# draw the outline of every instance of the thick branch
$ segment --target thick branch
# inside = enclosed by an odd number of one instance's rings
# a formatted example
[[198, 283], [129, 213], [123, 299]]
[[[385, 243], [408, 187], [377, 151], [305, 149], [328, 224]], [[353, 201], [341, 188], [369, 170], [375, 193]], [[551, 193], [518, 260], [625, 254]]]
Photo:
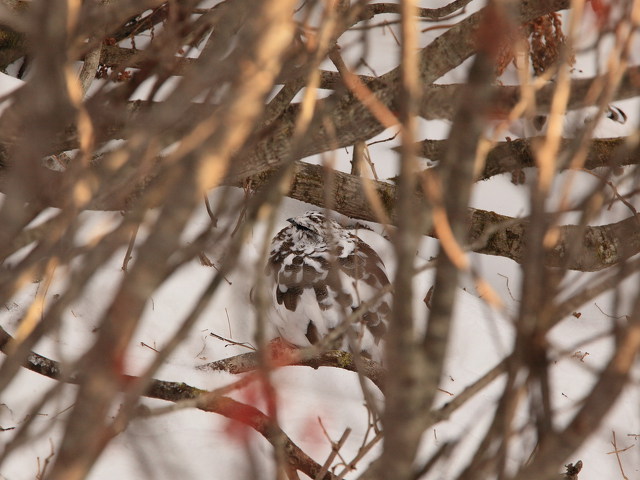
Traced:
[[[129, 102], [120, 113], [101, 102], [89, 99], [87, 108], [96, 127], [97, 141], [102, 142], [112, 139], [126, 138], [132, 129], [141, 124], [142, 115], [160, 116], [161, 103], [152, 103], [140, 101]], [[455, 112], [456, 101], [464, 85], [428, 85], [424, 87], [420, 115], [426, 119], [451, 119]], [[379, 132], [371, 132], [355, 124], [351, 126], [337, 129], [330, 145], [323, 139], [319, 143], [309, 142], [303, 151], [304, 156], [318, 154], [335, 148], [348, 147], [359, 141], [366, 141]], [[162, 139], [168, 143], [180, 140], [187, 132], [204, 119], [214, 114], [217, 105], [199, 104], [195, 103], [172, 122], [171, 128]], [[516, 140], [509, 148], [497, 146], [494, 154], [504, 158], [498, 168], [489, 156], [483, 178], [515, 168], [521, 168], [519, 159], [509, 160], [512, 155], [525, 155], [526, 162], [530, 162], [530, 144], [518, 144], [527, 140]], [[630, 67], [613, 99], [620, 100], [635, 97], [640, 94], [640, 67]], [[516, 86], [495, 86], [496, 112], [508, 112], [520, 99], [520, 88]], [[600, 81], [596, 78], [576, 79], [572, 82], [572, 94], [568, 110], [586, 107], [585, 93], [595, 81]], [[102, 61], [112, 65], [128, 65], [128, 61], [136, 55], [133, 50], [116, 47], [104, 46], [102, 52]], [[56, 154], [60, 151], [79, 147], [75, 128], [69, 128], [59, 142], [51, 147], [50, 154]], [[172, 57], [172, 63], [162, 63], [162, 69], [176, 75], [195, 65], [198, 60]], [[422, 144], [422, 155], [438, 161], [443, 149], [443, 140], [425, 140]], [[323, 71], [319, 88], [334, 89], [344, 88], [338, 72]], [[541, 90], [537, 97], [537, 111], [543, 113], [547, 112], [554, 85], [549, 85]], [[9, 164], [7, 153], [16, 141], [0, 132], [0, 165]], [[299, 104], [290, 104], [277, 122], [281, 125], [292, 125], [299, 112]], [[270, 140], [277, 146], [286, 143], [290, 137], [285, 129], [268, 132]], [[609, 146], [595, 144], [593, 154], [600, 158], [600, 163], [605, 162], [605, 155], [621, 143], [616, 141]], [[360, 80], [374, 91], [380, 87], [380, 79], [361, 75]], [[25, 101], [17, 91], [14, 95], [17, 105]], [[638, 163], [631, 152], [625, 161]], [[133, 66], [142, 66], [150, 60], [141, 60], [142, 63], [133, 62]], [[319, 101], [319, 107], [325, 106], [326, 101]], [[144, 51], [139, 51], [139, 57], [144, 58]]]
[[[546, 253], [547, 266], [566, 268], [579, 271], [598, 271], [616, 264], [640, 252], [640, 217], [632, 216], [619, 222], [606, 225], [581, 227], [576, 225], [565, 225], [557, 227], [558, 237], [557, 243]], [[528, 219], [517, 219], [481, 210], [471, 209], [470, 232], [470, 242], [486, 238], [486, 242], [482, 241], [483, 246], [479, 246], [475, 251], [486, 254], [503, 256], [522, 263], [529, 225]], [[574, 255], [568, 256], [571, 249], [579, 245]]]
[[[378, 198], [392, 222], [396, 221], [396, 186], [391, 183], [370, 180], [338, 171], [328, 171], [322, 167], [301, 162], [296, 162], [288, 197], [323, 207], [327, 197], [326, 188], [331, 185], [329, 196], [333, 200], [332, 207], [338, 212], [352, 218], [375, 222], [379, 219], [368, 202], [363, 182], [367, 182]], [[613, 224], [587, 227], [583, 229], [574, 225], [557, 226], [559, 233], [558, 242], [548, 254], [549, 266], [563, 266], [571, 270], [586, 271], [598, 271], [616, 264], [640, 251], [640, 230], [638, 226], [639, 219], [631, 217]], [[483, 210], [470, 209], [468, 222], [469, 242], [474, 252], [510, 258], [518, 262], [522, 261], [522, 254], [526, 240], [528, 222], [527, 218], [514, 218]], [[62, 184], [64, 173], [44, 169], [50, 178], [48, 185], [51, 190], [38, 192], [40, 200], [52, 206], [60, 205], [59, 190], [55, 187]], [[89, 208], [99, 210], [120, 210], [130, 205], [134, 198], [134, 193], [130, 193], [128, 201], [122, 202], [125, 195], [115, 198], [103, 196], [99, 202], [92, 203]], [[255, 190], [266, 184], [277, 169], [273, 169], [249, 178], [249, 183]], [[577, 241], [581, 246], [576, 254], [568, 258], [569, 247]], [[246, 182], [228, 181], [227, 185], [242, 187]], [[593, 159], [595, 167], [599, 158], [596, 154]], [[327, 182], [327, 175], [333, 175], [332, 181]], [[602, 145], [609, 145], [608, 141], [604, 139]], [[0, 175], [0, 191], [3, 179]], [[434, 237], [433, 232], [425, 233]]]
[[[316, 369], [320, 367], [333, 367], [360, 373], [371, 380], [382, 391], [385, 371], [379, 363], [364, 358], [360, 359], [357, 366], [351, 353], [335, 350], [324, 352], [318, 355], [310, 355], [299, 349], [296, 357], [288, 356], [279, 366], [289, 365], [308, 366]], [[201, 370], [224, 371], [234, 374], [240, 374], [258, 370], [262, 361], [261, 355], [255, 352], [251, 352], [208, 363], [197, 368]]]
[[[640, 251], [640, 219], [632, 216], [622, 221], [608, 225], [581, 227], [574, 225], [558, 226], [559, 240], [547, 255], [548, 266], [563, 266], [571, 270], [586, 271], [598, 271], [618, 263]], [[395, 210], [396, 186], [392, 184], [368, 180], [342, 172], [332, 172], [333, 178], [331, 182], [325, 182], [326, 173], [323, 167], [297, 162], [294, 179], [287, 196], [316, 205], [324, 205], [326, 184], [331, 185], [332, 189], [328, 196], [334, 199], [334, 208], [339, 212], [350, 217], [374, 222], [378, 219], [368, 203], [362, 182], [370, 182], [391, 220], [395, 222], [398, 214]], [[527, 236], [528, 222], [527, 218], [514, 218], [483, 210], [469, 209], [468, 229], [469, 241], [475, 252], [506, 257], [521, 263]], [[257, 176], [252, 183], [257, 189], [268, 176]], [[568, 252], [575, 243], [581, 244], [575, 255], [568, 257]]]
[[[420, 110], [420, 115], [426, 119], [452, 119], [455, 112], [456, 100], [465, 84], [452, 84], [448, 85], [431, 85], [425, 88]], [[606, 81], [607, 76], [600, 77], [573, 79], [571, 83], [571, 91], [566, 110], [573, 110], [594, 105], [585, 103], [589, 97], [588, 93], [594, 83]], [[497, 86], [495, 90], [495, 96], [492, 108], [494, 114], [506, 116], [520, 100], [521, 87], [517, 85], [511, 86]], [[640, 94], [640, 66], [632, 66], [626, 70], [616, 91], [611, 97], [611, 101], [633, 98]], [[536, 93], [536, 111], [541, 114], [547, 114], [556, 88], [555, 83], [548, 83]]]
[[[480, 180], [485, 180], [499, 174], [506, 173], [525, 168], [536, 166], [533, 145], [537, 142], [543, 141], [543, 137], [534, 137], [523, 139], [519, 139], [497, 143], [488, 153], [483, 171], [480, 175]], [[598, 138], [590, 141], [584, 168], [591, 170], [602, 167], [615, 167], [629, 165], [636, 165], [640, 163], [640, 146], [630, 146], [627, 138], [622, 137], [616, 138]], [[420, 155], [435, 161], [440, 161], [445, 151], [448, 140], [425, 140], [418, 143]], [[568, 138], [561, 141], [561, 151], [572, 148], [575, 140]]]
[[[144, 50], [138, 50], [116, 46], [109, 46], [105, 45], [102, 50], [100, 59], [100, 63], [106, 66], [115, 68], [119, 67], [138, 68], [148, 67], [151, 61], [148, 57]], [[185, 75], [193, 65], [197, 63], [197, 59], [181, 57], [172, 57], [173, 63], [171, 70], [171, 75]]]
[[[318, 102], [316, 113], [321, 118], [330, 118], [333, 122], [332, 128], [328, 130], [321, 128], [311, 134], [299, 154], [302, 157], [334, 149], [368, 139], [382, 132], [384, 128], [364, 105], [350, 92], [345, 94], [338, 93]], [[484, 9], [463, 20], [444, 33], [420, 51], [419, 74], [423, 89], [475, 53], [477, 29], [485, 10]], [[235, 173], [239, 179], [259, 173], [281, 164], [291, 153], [291, 134], [296, 116], [295, 108], [281, 116], [278, 124], [265, 139], [259, 142], [236, 169]], [[398, 66], [368, 86], [375, 98], [393, 111], [396, 110], [399, 90], [400, 68]], [[568, 0], [557, 0], [550, 2], [524, 2], [519, 20], [523, 22], [549, 12], [568, 8], [569, 4]]]
[[[243, 423], [265, 437], [272, 445], [282, 447], [281, 443], [284, 438], [284, 451], [290, 466], [306, 474], [311, 478], [316, 478], [322, 467], [297, 446], [280, 428], [273, 424], [270, 418], [254, 407], [236, 401], [228, 397], [208, 395], [208, 392], [180, 382], [171, 382], [153, 379], [144, 394], [145, 397], [159, 399], [174, 402], [197, 399], [196, 407], [201, 410], [222, 415], [232, 420]], [[75, 376], [67, 377], [63, 376], [59, 363], [32, 352], [23, 366], [27, 369], [56, 380], [60, 380], [75, 384], [79, 381]], [[0, 351], [6, 354], [7, 346], [13, 338], [0, 326]], [[127, 375], [122, 377], [121, 386], [131, 385], [137, 381], [137, 377]], [[327, 472], [321, 479], [326, 480], [333, 480], [336, 476]]]
[[[471, 0], [455, 0], [450, 3], [440, 8], [416, 8], [414, 14], [418, 17], [430, 20], [439, 20], [446, 16], [450, 15], [466, 6]], [[360, 18], [360, 20], [369, 20], [378, 14], [401, 14], [401, 6], [396, 3], [376, 3], [367, 6]]]

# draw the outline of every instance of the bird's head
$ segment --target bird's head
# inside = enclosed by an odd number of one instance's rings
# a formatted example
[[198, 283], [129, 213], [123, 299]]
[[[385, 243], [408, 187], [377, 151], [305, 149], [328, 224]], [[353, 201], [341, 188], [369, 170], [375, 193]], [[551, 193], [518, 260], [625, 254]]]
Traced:
[[322, 243], [331, 242], [332, 239], [337, 242], [343, 231], [342, 227], [335, 221], [327, 218], [321, 212], [315, 211], [309, 211], [301, 216], [290, 218], [287, 220], [294, 228], [292, 234], [302, 240], [314, 243]]

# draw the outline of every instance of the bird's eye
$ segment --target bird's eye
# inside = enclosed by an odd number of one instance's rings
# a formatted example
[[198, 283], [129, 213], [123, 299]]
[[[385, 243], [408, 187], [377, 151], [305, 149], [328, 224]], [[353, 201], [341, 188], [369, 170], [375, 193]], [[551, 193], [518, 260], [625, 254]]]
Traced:
[[296, 227], [300, 229], [311, 233], [315, 233], [312, 229], [306, 226], [300, 224], [296, 224]]
[[288, 220], [292, 225], [301, 230], [307, 231], [307, 232], [315, 234], [316, 232], [310, 228], [298, 222], [293, 219], [288, 219]]

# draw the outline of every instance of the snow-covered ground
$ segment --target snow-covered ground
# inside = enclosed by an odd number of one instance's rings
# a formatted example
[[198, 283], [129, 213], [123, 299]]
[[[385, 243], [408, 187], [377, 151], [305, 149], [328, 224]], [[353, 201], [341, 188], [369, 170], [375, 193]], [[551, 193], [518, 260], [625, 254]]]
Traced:
[[[89, 476], [90, 480], [149, 478], [274, 478], [273, 448], [259, 435], [217, 415], [187, 408], [135, 421], [110, 443]], [[331, 368], [284, 367], [272, 375], [278, 394], [279, 418], [286, 434], [321, 465], [331, 452], [330, 440], [336, 442], [348, 427], [352, 430], [340, 454], [348, 462], [372, 433], [368, 428], [368, 414], [359, 382], [353, 373]], [[452, 339], [437, 405], [444, 404], [493, 367], [511, 349], [513, 321], [520, 297], [521, 271], [515, 262], [503, 258], [472, 255], [475, 267], [497, 291], [506, 307], [498, 312], [475, 295], [470, 280], [463, 279], [457, 298]], [[193, 329], [158, 372], [155, 378], [182, 382], [208, 390], [229, 384], [236, 378], [229, 374], [198, 370], [198, 365], [246, 352], [244, 347], [224, 343], [208, 334], [212, 333], [240, 342], [254, 343], [254, 315], [249, 299], [251, 280], [260, 266], [257, 253], [273, 233], [258, 225], [245, 245], [241, 265], [228, 276]], [[35, 478], [61, 437], [66, 416], [74, 400], [75, 386], [65, 386], [54, 395], [49, 394], [59, 383], [23, 369], [0, 397], [0, 445], [6, 445], [21, 424], [35, 414], [28, 439], [0, 465], [0, 479], [23, 480]], [[594, 373], [612, 356], [612, 340], [600, 337], [610, 330], [612, 317], [630, 312], [611, 311], [612, 295], [608, 293], [583, 306], [577, 315], [568, 317], [552, 330], [549, 339], [558, 359], [552, 369], [552, 403], [557, 412], [556, 425], [566, 425], [593, 383]], [[127, 373], [139, 374], [171, 336], [215, 271], [195, 260], [180, 268], [151, 298], [127, 355]], [[640, 478], [640, 394], [637, 369], [634, 381], [604, 419], [598, 432], [569, 461], [584, 461], [580, 480], [622, 479], [612, 443], [614, 431], [621, 463], [628, 478]], [[112, 257], [85, 288], [83, 296], [66, 311], [60, 330], [45, 337], [35, 348], [38, 353], [66, 363], [80, 357], [93, 341], [98, 321], [123, 273], [121, 269], [124, 249]], [[443, 442], [459, 440], [461, 446], [447, 468], [427, 478], [447, 480], [463, 469], [487, 427], [504, 383], [500, 378], [424, 436], [420, 457], [427, 459]], [[527, 185], [514, 186], [505, 175], [476, 184], [471, 206], [517, 217], [528, 214]], [[26, 285], [0, 309], [0, 324], [11, 333], [43, 285], [36, 282]], [[80, 244], [120, 222], [120, 213], [85, 212], [85, 227], [77, 240]], [[383, 73], [397, 64], [396, 42], [390, 34], [380, 34], [377, 39], [375, 73]], [[381, 179], [393, 176], [397, 170], [391, 142], [374, 145], [370, 151]], [[620, 102], [631, 119], [623, 126], [601, 123], [601, 136], [626, 134], [638, 128], [639, 101]], [[362, 231], [362, 237], [378, 251], [390, 272], [394, 270], [393, 250], [374, 224], [374, 231]], [[428, 315], [422, 300], [431, 285], [431, 272], [427, 271], [415, 278], [415, 320], [419, 325]], [[314, 207], [287, 198], [278, 212], [276, 230], [284, 226], [286, 219]], [[420, 138], [446, 138], [448, 122], [422, 122]], [[515, 466], [530, 450], [526, 428], [510, 455]], [[594, 177], [579, 172], [572, 194], [576, 200], [594, 183]], [[192, 219], [186, 237], [209, 223], [203, 207]], [[437, 242], [425, 237], [419, 250], [420, 263], [435, 253]], [[0, 96], [19, 86], [18, 80], [0, 73]], [[63, 270], [48, 288], [45, 302], [63, 288], [65, 279]], [[618, 287], [627, 298], [637, 292], [638, 274]], [[226, 188], [211, 192], [212, 202], [221, 196], [240, 198], [242, 191]], [[380, 449], [378, 444], [348, 477], [355, 478]], [[351, 151], [338, 151], [338, 167], [348, 171]], [[599, 274], [575, 273], [566, 290]], [[600, 223], [618, 221], [629, 213], [615, 208]], [[251, 388], [233, 394], [243, 402], [257, 401]], [[463, 81], [466, 63], [448, 76], [448, 81]], [[152, 409], [168, 405], [164, 401], [146, 399], [142, 402]], [[210, 259], [218, 262], [225, 252], [211, 248]], [[371, 141], [391, 137], [395, 132], [387, 130]], [[557, 192], [571, 174], [559, 176]], [[370, 390], [381, 403], [382, 396], [371, 383]], [[346, 60], [361, 53], [344, 50]], [[237, 220], [231, 217], [220, 219], [221, 224]], [[339, 458], [334, 461], [338, 472], [342, 470]], [[33, 410], [43, 397], [48, 400]], [[551, 198], [551, 207], [559, 198]]]
[[[205, 478], [214, 470], [217, 478], [272, 478], [271, 448], [266, 441], [251, 431], [238, 434], [242, 428], [219, 416], [189, 408], [150, 418], [136, 420], [111, 443], [90, 475], [90, 479], [125, 478]], [[320, 425], [319, 420], [332, 440], [336, 442], [347, 427], [353, 430], [341, 452], [346, 460], [356, 453], [368, 428], [367, 413], [358, 380], [352, 373], [330, 368], [285, 367], [273, 374], [279, 397], [279, 413], [283, 429], [298, 445], [322, 464], [332, 448]], [[517, 307], [519, 277], [519, 267], [509, 260], [485, 257], [476, 259], [486, 279], [493, 284], [506, 304], [505, 312], [496, 312], [475, 295], [459, 289], [451, 346], [442, 387], [438, 402], [442, 405], [494, 366], [510, 350], [512, 338], [511, 315]], [[245, 260], [228, 278], [185, 341], [171, 356], [155, 377], [165, 380], [180, 381], [208, 390], [233, 382], [231, 374], [197, 370], [196, 366], [247, 351], [209, 336], [210, 331], [238, 342], [253, 342], [253, 312], [249, 302], [250, 279], [264, 236], [260, 230], [247, 242]], [[559, 356], [552, 370], [552, 398], [559, 425], [566, 423], [593, 382], [593, 371], [602, 367], [611, 354], [611, 340], [597, 338], [611, 326], [606, 296], [580, 308], [580, 317], [569, 317], [551, 332], [550, 339]], [[4, 478], [15, 480], [33, 478], [60, 436], [67, 410], [72, 404], [75, 387], [69, 386], [32, 413], [33, 405], [57, 383], [34, 373], [23, 370], [1, 397], [0, 424], [5, 429], [19, 426], [29, 414], [37, 413], [28, 442], [11, 455], [1, 468]], [[141, 372], [171, 335], [214, 272], [194, 261], [184, 266], [153, 295], [127, 357], [127, 370], [133, 374]], [[61, 361], [75, 359], [91, 344], [96, 323], [121, 275], [121, 255], [115, 255], [85, 290], [85, 295], [68, 310], [59, 333], [49, 335], [35, 348], [39, 353]], [[586, 463], [580, 480], [611, 478], [619, 470], [610, 443], [615, 430], [619, 448], [635, 445], [640, 426], [640, 393], [636, 386], [629, 388], [595, 435], [574, 457]], [[465, 447], [456, 451], [460, 461], [448, 462], [449, 469], [436, 478], [448, 478], [465, 466], [466, 456], [481, 439], [501, 390], [503, 381], [499, 379], [446, 421], [438, 424], [423, 439], [422, 454], [426, 457], [445, 441], [460, 440]], [[42, 284], [32, 282], [8, 303], [0, 315], [4, 327], [12, 331]], [[117, 221], [117, 213], [86, 213], [87, 238]], [[390, 245], [378, 233], [366, 231], [361, 235], [379, 251], [390, 271], [394, 271]], [[431, 284], [431, 271], [416, 278], [416, 321], [427, 316], [422, 299]], [[279, 213], [278, 227], [283, 226], [286, 219], [310, 208], [305, 204], [288, 199]], [[636, 445], [620, 455], [627, 474], [638, 472], [640, 449]], [[209, 220], [203, 208], [193, 220], [195, 226], [204, 224]], [[235, 395], [244, 402], [256, 398], [250, 389]], [[428, 255], [435, 242], [426, 238], [420, 254]], [[151, 409], [166, 404], [159, 400], [143, 400]], [[56, 296], [58, 286], [54, 280], [46, 297]], [[622, 287], [632, 291], [637, 277]], [[521, 453], [528, 449], [525, 433]], [[11, 430], [0, 433], [8, 441]], [[374, 458], [376, 449], [366, 458]]]

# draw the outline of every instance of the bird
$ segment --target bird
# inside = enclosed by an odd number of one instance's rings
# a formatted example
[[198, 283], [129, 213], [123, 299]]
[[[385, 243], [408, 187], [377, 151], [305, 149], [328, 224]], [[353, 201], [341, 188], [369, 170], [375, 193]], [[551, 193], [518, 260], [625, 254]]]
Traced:
[[358, 354], [382, 364], [383, 350], [383, 338], [387, 330], [391, 311], [391, 288], [384, 264], [374, 249], [356, 235], [319, 211], [309, 211], [301, 216], [288, 219], [289, 225], [278, 232], [273, 238], [265, 272], [273, 301], [272, 321], [283, 340], [298, 347], [307, 347], [317, 344], [338, 327], [349, 321], [351, 325], [341, 328], [343, 334], [329, 347]]

